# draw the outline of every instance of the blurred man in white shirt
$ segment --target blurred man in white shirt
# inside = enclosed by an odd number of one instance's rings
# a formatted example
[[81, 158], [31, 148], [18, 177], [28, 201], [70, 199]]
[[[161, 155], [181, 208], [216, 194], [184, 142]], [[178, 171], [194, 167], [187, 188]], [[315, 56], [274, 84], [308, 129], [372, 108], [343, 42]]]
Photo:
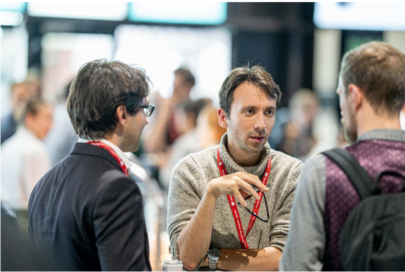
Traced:
[[50, 104], [41, 100], [32, 100], [27, 103], [22, 116], [21, 123], [14, 135], [3, 143], [1, 153], [1, 193], [2, 201], [15, 211], [19, 220], [25, 222], [21, 227], [28, 226], [27, 220], [28, 218], [28, 203], [31, 192], [37, 182], [51, 167], [48, 152], [42, 140], [46, 137], [52, 125], [53, 115], [53, 106]]

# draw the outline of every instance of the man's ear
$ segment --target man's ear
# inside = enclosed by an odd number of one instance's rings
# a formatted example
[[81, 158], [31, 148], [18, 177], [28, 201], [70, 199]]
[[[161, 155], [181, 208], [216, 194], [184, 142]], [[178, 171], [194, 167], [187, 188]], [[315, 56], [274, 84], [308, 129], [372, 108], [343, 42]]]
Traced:
[[118, 106], [116, 110], [117, 121], [117, 126], [121, 127], [125, 127], [125, 126], [127, 123], [127, 118], [128, 114], [125, 106], [121, 105], [119, 106]]
[[218, 118], [219, 124], [221, 127], [226, 129], [227, 127], [227, 119], [226, 114], [224, 109], [220, 108], [219, 110], [218, 108]]
[[359, 109], [363, 102], [364, 94], [361, 88], [354, 84], [349, 84], [348, 88], [349, 92], [350, 97], [351, 95], [351, 101], [352, 99], [354, 109], [357, 110]]

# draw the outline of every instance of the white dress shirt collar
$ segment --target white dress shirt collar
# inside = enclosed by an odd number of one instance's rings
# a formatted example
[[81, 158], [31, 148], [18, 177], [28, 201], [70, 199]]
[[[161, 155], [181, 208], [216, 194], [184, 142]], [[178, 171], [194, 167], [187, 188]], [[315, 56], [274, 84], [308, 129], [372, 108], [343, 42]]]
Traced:
[[[97, 139], [93, 141], [99, 141], [104, 143], [111, 147], [117, 154], [122, 160], [129, 171], [133, 164], [128, 158], [122, 150], [114, 144], [109, 141], [105, 139]], [[78, 142], [82, 143], [86, 143], [94, 140], [90, 140], [79, 138]]]

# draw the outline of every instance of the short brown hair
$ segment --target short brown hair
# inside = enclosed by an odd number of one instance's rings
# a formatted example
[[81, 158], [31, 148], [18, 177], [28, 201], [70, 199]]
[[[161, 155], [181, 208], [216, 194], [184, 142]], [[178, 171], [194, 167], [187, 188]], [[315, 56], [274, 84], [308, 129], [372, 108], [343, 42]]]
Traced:
[[49, 102], [42, 99], [35, 98], [31, 98], [33, 99], [30, 99], [25, 103], [24, 108], [22, 112], [21, 118], [19, 119], [21, 124], [24, 124], [25, 120], [28, 115], [36, 116], [38, 113], [41, 107], [45, 106], [49, 106], [53, 105]]
[[271, 75], [265, 71], [264, 67], [258, 66], [254, 66], [252, 67], [246, 66], [233, 69], [223, 83], [220, 90], [219, 95], [219, 100], [220, 106], [225, 112], [228, 117], [230, 116], [230, 112], [231, 106], [233, 99], [233, 94], [236, 88], [244, 82], [248, 82], [253, 84], [259, 87], [267, 93], [271, 98], [276, 100], [276, 105], [279, 105], [281, 98], [282, 94], [278, 85], [274, 81]]
[[96, 139], [103, 138], [105, 134], [115, 130], [117, 122], [116, 110], [119, 106], [124, 105], [129, 114], [134, 114], [138, 111], [140, 103], [149, 93], [149, 89], [148, 78], [142, 70], [117, 61], [108, 62], [107, 60], [103, 59], [87, 63], [81, 67], [76, 77], [71, 85], [67, 106], [69, 115], [74, 128], [76, 132], [81, 138], [90, 139]]
[[366, 98], [377, 113], [384, 112], [391, 116], [398, 115], [405, 101], [405, 55], [394, 47], [382, 42], [369, 42], [347, 52], [344, 56], [341, 65], [340, 75], [344, 87], [347, 93], [349, 83], [354, 84], [362, 89]]
[[183, 83], [190, 84], [188, 85], [194, 86], [195, 84], [195, 78], [191, 72], [191, 71], [185, 68], [179, 68], [174, 71], [175, 76], [176, 75], [178, 75], [182, 77], [183, 81]]

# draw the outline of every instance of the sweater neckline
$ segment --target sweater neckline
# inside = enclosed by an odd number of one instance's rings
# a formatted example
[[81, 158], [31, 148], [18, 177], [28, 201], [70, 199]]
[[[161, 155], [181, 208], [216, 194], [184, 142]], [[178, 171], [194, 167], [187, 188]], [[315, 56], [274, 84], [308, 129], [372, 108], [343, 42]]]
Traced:
[[220, 150], [221, 154], [227, 173], [229, 174], [237, 172], [242, 171], [255, 175], [259, 176], [263, 175], [265, 169], [270, 155], [270, 146], [267, 141], [262, 152], [261, 157], [259, 163], [253, 166], [246, 166], [248, 167], [238, 165], [231, 156], [227, 148], [228, 135], [226, 132], [221, 139], [220, 146]]

